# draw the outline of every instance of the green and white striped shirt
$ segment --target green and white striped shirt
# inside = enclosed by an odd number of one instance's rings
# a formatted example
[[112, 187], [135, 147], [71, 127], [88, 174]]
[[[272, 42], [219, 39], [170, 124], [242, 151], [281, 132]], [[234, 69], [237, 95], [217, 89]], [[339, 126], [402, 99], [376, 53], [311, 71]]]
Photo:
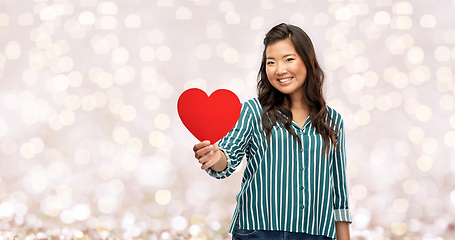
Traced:
[[338, 139], [339, 148], [335, 148], [331, 145], [328, 157], [324, 153], [324, 140], [308, 118], [301, 129], [294, 121], [291, 126], [300, 138], [302, 145], [302, 149], [290, 133], [279, 122], [273, 127], [270, 141], [267, 142], [262, 129], [262, 107], [256, 98], [243, 103], [239, 120], [233, 129], [219, 141], [219, 148], [227, 155], [227, 168], [221, 172], [214, 171], [209, 168], [207, 172], [212, 176], [219, 179], [226, 178], [232, 174], [245, 155], [247, 162], [240, 191], [236, 198], [237, 204], [229, 232], [233, 233], [235, 224], [238, 219], [241, 229], [256, 230], [272, 230], [294, 232], [302, 232], [314, 235], [322, 235], [332, 238], [336, 238], [335, 221], [351, 222], [351, 217], [349, 209], [346, 179], [345, 139], [342, 119], [340, 114], [328, 106], [328, 112], [334, 121], [328, 120], [329, 125], [336, 131], [335, 123], [339, 128]]

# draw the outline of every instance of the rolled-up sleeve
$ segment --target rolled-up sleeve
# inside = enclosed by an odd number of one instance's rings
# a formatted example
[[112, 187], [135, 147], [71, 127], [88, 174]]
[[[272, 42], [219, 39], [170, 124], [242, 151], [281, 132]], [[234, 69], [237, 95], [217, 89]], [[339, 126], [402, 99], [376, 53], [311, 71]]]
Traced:
[[334, 187], [333, 191], [334, 197], [334, 217], [336, 222], [340, 221], [352, 223], [351, 214], [349, 208], [349, 203], [348, 199], [349, 197], [347, 185], [346, 172], [346, 161], [345, 142], [344, 125], [343, 121], [340, 116], [340, 121], [338, 125], [338, 143], [339, 147], [337, 148], [333, 157], [333, 171]]
[[206, 171], [209, 175], [218, 179], [222, 179], [230, 176], [236, 169], [241, 162], [248, 150], [248, 147], [250, 144], [252, 128], [252, 114], [248, 102], [242, 104], [241, 113], [239, 119], [236, 124], [231, 131], [218, 142], [218, 145], [221, 151], [225, 153], [227, 160], [227, 165], [226, 169], [220, 172], [215, 171], [210, 168], [209, 167]]

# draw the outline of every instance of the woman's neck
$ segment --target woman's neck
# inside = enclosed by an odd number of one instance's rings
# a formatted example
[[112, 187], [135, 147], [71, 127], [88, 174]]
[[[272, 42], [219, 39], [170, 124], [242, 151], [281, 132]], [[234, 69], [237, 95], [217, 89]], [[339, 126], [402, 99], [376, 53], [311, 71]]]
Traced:
[[290, 98], [289, 101], [286, 97], [284, 103], [284, 104], [292, 110], [294, 110], [298, 111], [303, 110], [308, 111], [309, 108], [307, 103], [302, 99], [304, 98]]

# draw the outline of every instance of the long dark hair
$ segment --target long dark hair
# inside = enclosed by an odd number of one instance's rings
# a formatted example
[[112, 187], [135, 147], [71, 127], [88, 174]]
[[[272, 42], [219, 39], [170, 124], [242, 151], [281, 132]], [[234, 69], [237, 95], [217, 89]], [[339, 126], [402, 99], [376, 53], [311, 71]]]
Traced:
[[323, 94], [324, 73], [318, 63], [312, 42], [307, 34], [300, 28], [296, 26], [281, 23], [270, 30], [266, 35], [264, 39], [264, 48], [260, 70], [258, 76], [258, 97], [263, 109], [262, 116], [262, 125], [267, 140], [269, 140], [273, 126], [279, 121], [292, 135], [298, 142], [300, 147], [302, 147], [300, 139], [291, 127], [292, 119], [292, 113], [290, 108], [285, 103], [293, 104], [289, 96], [280, 92], [271, 85], [267, 77], [266, 70], [266, 50], [268, 46], [278, 41], [290, 39], [297, 53], [303, 61], [307, 70], [307, 75], [303, 87], [303, 99], [309, 108], [309, 115], [310, 119], [318, 133], [323, 137], [325, 143], [324, 148], [324, 152], [327, 157], [330, 148], [329, 139], [334, 147], [338, 147], [335, 131], [329, 126], [327, 120], [333, 121], [327, 110]]

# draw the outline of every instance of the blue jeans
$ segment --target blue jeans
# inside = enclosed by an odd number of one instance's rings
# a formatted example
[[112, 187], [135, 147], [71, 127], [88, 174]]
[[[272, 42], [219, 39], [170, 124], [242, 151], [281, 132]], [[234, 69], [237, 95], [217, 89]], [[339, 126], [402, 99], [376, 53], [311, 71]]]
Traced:
[[235, 232], [232, 236], [232, 240], [328, 240], [332, 239], [325, 236], [316, 235], [312, 235], [304, 233], [299, 233], [279, 231], [257, 230], [249, 230], [239, 229], [239, 225], [237, 221], [235, 228]]

